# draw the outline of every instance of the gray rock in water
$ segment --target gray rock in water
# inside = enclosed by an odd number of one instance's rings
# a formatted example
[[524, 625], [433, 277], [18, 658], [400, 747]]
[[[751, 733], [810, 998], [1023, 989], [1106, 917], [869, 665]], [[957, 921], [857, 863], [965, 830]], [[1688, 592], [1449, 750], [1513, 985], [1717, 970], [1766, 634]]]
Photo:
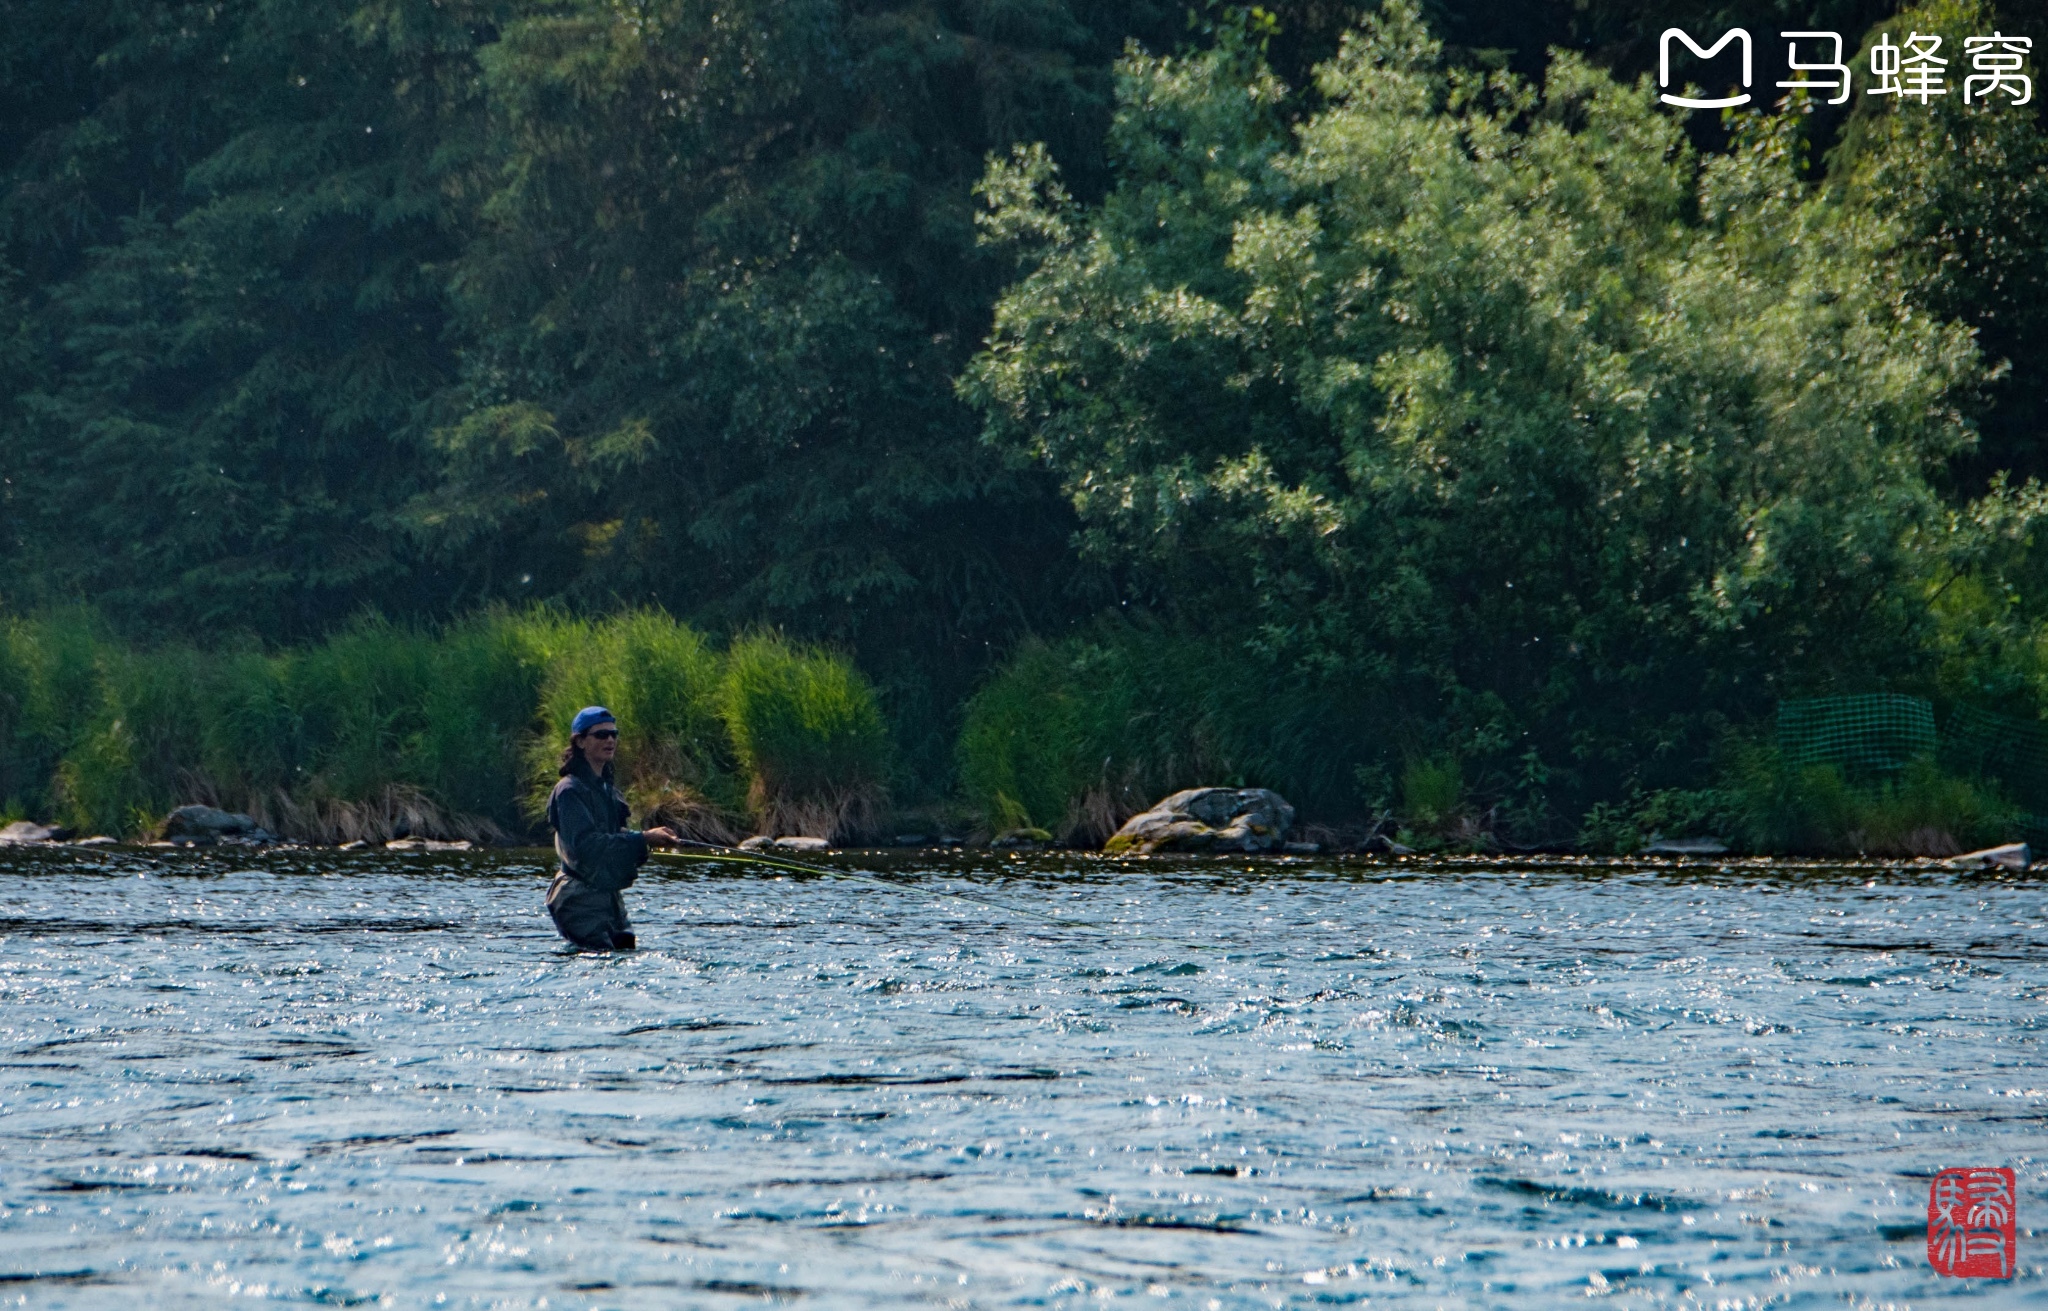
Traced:
[[996, 849], [1038, 849], [1049, 845], [1054, 837], [1049, 831], [1031, 827], [1025, 827], [1004, 832], [991, 840], [990, 847]]
[[1725, 854], [1728, 850], [1726, 843], [1710, 836], [1700, 838], [1674, 839], [1654, 838], [1643, 850], [1643, 854], [1658, 855], [1693, 856]]
[[1952, 866], [1980, 868], [1998, 867], [2019, 871], [2027, 870], [2031, 862], [2031, 851], [2026, 843], [2016, 843], [1969, 852], [1949, 859], [1946, 863]]
[[70, 830], [36, 824], [29, 821], [14, 821], [0, 829], [0, 845], [13, 845], [60, 841], [70, 835]]
[[1199, 852], [1265, 852], [1282, 848], [1295, 817], [1294, 808], [1276, 792], [1261, 788], [1196, 788], [1175, 793], [1127, 821], [1103, 848], [1110, 854], [1141, 855], [1172, 851]]
[[238, 837], [266, 840], [269, 836], [249, 815], [224, 811], [210, 806], [194, 804], [179, 807], [168, 816], [164, 825], [164, 837], [174, 840], [182, 838], [196, 840]]
[[824, 838], [789, 836], [771, 837], [764, 834], [745, 839], [737, 845], [737, 849], [749, 851], [770, 850], [821, 852], [830, 850], [830, 843]]

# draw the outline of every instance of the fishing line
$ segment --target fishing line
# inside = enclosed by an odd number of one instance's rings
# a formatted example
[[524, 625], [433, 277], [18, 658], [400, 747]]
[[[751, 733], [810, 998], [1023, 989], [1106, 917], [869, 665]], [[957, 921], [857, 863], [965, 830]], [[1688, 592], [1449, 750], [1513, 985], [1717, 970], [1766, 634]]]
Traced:
[[1093, 922], [1073, 920], [950, 889], [930, 890], [911, 883], [892, 882], [866, 872], [818, 866], [798, 861], [704, 843], [679, 840], [703, 850], [693, 851], [672, 850], [658, 853], [672, 858], [717, 863], [735, 863], [755, 865], [825, 878], [854, 879], [896, 892], [906, 891], [933, 899], [950, 898], [972, 903], [1019, 918], [1034, 919], [1059, 927], [1097, 933], [1121, 941], [1150, 941], [1196, 950], [1227, 952], [1227, 948], [1154, 934], [1118, 934], [1112, 929]]

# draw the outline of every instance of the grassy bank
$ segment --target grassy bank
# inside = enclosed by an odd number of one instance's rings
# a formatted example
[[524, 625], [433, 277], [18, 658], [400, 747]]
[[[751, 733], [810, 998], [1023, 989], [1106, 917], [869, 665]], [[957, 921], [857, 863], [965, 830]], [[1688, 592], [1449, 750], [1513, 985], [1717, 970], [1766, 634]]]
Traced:
[[176, 805], [197, 800], [247, 812], [281, 835], [328, 841], [412, 835], [505, 840], [532, 832], [576, 708], [607, 703], [626, 725], [618, 772], [638, 812], [725, 840], [757, 826], [846, 838], [875, 809], [889, 779], [889, 744], [871, 686], [842, 657], [757, 634], [727, 650], [660, 613], [635, 613], [595, 622], [546, 612], [493, 612], [432, 632], [366, 621], [320, 644], [283, 652], [170, 645], [145, 648], [118, 640], [86, 612], [0, 623], [0, 805], [10, 817], [50, 818], [83, 831], [145, 835]]
[[1000, 668], [967, 704], [956, 759], [964, 793], [992, 830], [1040, 828], [1065, 841], [1097, 845], [1130, 815], [1176, 789], [1196, 785], [1269, 786], [1287, 795], [1307, 818], [1361, 822], [1374, 808], [1375, 764], [1388, 748], [1382, 690], [1366, 677], [1329, 677], [1268, 662], [1241, 644], [1193, 639], [1159, 631], [1117, 628], [1059, 644], [1027, 644]]
[[[2048, 728], [2036, 721], [1977, 715], [2000, 726], [1967, 736], [1934, 733], [1934, 707], [1908, 697], [1926, 716], [1925, 741], [1890, 738], [1882, 727], [1836, 735], [1860, 758], [1830, 759], [1780, 749], [1769, 703], [1753, 722], [1728, 726], [1694, 761], [1673, 761], [1647, 749], [1634, 779], [1615, 789], [1563, 753], [1553, 765], [1522, 735], [1453, 704], [1396, 694], [1364, 677], [1330, 678], [1268, 666], [1247, 648], [1119, 627], [1085, 638], [1024, 647], [999, 669], [967, 705], [957, 755], [963, 790], [992, 832], [1037, 828], [1073, 844], [1097, 845], [1127, 817], [1177, 788], [1201, 784], [1268, 785], [1297, 803], [1309, 837], [1346, 843], [1381, 833], [1423, 851], [1575, 850], [1625, 854], [1670, 839], [1715, 837], [1741, 852], [1939, 856], [2028, 836], [2048, 805]], [[1944, 723], [1971, 723], [1967, 709], [1949, 708]], [[2029, 773], [2013, 766], [2029, 749], [2040, 761]]]
[[[290, 650], [125, 643], [84, 611], [0, 622], [0, 812], [98, 833], [147, 836], [176, 805], [197, 801], [248, 812], [277, 834], [318, 842], [411, 835], [505, 841], [534, 837], [572, 715], [585, 704], [608, 704], [623, 721], [619, 776], [638, 818], [723, 843], [755, 831], [857, 840], [886, 832], [893, 740], [873, 688], [845, 658], [760, 632], [723, 644], [656, 611], [591, 620], [546, 611], [488, 612], [434, 631], [366, 621], [315, 645]], [[1781, 750], [1768, 717], [1728, 730], [1717, 751], [1675, 782], [1587, 798], [1570, 769], [1553, 769], [1520, 739], [1455, 725], [1455, 714], [1404, 720], [1386, 686], [1271, 667], [1249, 648], [1129, 626], [1055, 644], [1027, 643], [965, 705], [956, 751], [961, 798], [985, 835], [1039, 828], [1074, 846], [1099, 846], [1125, 818], [1179, 787], [1211, 784], [1272, 786], [1296, 803], [1310, 838], [1354, 843], [1377, 831], [1424, 850], [1501, 850], [1534, 846], [1628, 853], [1661, 839], [1715, 836], [1745, 851], [1940, 855], [2033, 833], [2048, 789], [2048, 729], [2028, 719], [1948, 714], [1938, 750], [1933, 707], [1917, 700], [1913, 734], [1869, 737], [1863, 765]]]

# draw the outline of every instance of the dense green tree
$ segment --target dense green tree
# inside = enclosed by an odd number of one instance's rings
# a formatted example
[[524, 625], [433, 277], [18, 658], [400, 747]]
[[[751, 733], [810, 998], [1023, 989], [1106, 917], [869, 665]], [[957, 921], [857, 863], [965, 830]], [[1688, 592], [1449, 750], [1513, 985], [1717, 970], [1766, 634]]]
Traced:
[[[1998, 31], [2024, 33], [2031, 25], [2011, 22], [1981, 0], [1939, 0], [1905, 10], [1881, 26], [1895, 44], [1914, 31], [1940, 35], [1949, 58], [1948, 93], [1924, 104], [1863, 95], [1843, 140], [1830, 159], [1830, 177], [1845, 190], [1848, 203], [1898, 223], [1909, 256], [1899, 265], [1903, 293], [1932, 314], [1970, 324], [1995, 372], [1971, 408], [1985, 439], [1957, 471], [1965, 489], [1976, 490], [2002, 470], [2016, 477], [2048, 475], [2048, 411], [2042, 400], [2048, 377], [2048, 234], [2048, 137], [2040, 111], [2048, 96], [2037, 81], [2032, 105], [2020, 106], [2010, 91], [1964, 100], [1965, 80], [1972, 70], [1965, 39]], [[1855, 63], [1864, 69], [1880, 32], [1873, 30]]]
[[[1781, 74], [1781, 28], [1838, 29], [1854, 43], [1888, 23], [1944, 32], [1959, 87], [1962, 36], [2000, 27], [2048, 41], [2025, 10], [1947, 0], [1896, 13], [1894, 0], [1421, 0], [1444, 48], [1339, 45], [1376, 3], [1014, 0], [222, 0], [0, 1], [10, 40], [0, 55], [0, 606], [91, 603], [128, 634], [316, 636], [361, 614], [452, 618], [494, 601], [660, 606], [724, 634], [767, 624], [853, 652], [880, 681], [918, 775], [941, 779], [956, 705], [1020, 636], [1103, 632], [1102, 611], [1144, 612], [1148, 642], [1212, 653], [1254, 635], [1241, 681], [1294, 676], [1301, 724], [1341, 701], [1358, 737], [1408, 722], [1518, 762], [1523, 733], [1588, 792], [1643, 740], [1690, 760], [1718, 721], [1766, 709], [1778, 688], [1925, 681], [1934, 624], [1942, 682], [2017, 710], [2040, 702], [2044, 563], [2031, 546], [2031, 502], [2005, 489], [2048, 469], [2041, 404], [2048, 159], [2035, 106], [1803, 105], [1789, 117], [1679, 120], [1624, 84], [1655, 68], [1662, 28], [1752, 30], [1760, 101]], [[1034, 143], [987, 184], [998, 246], [977, 242], [973, 190], [989, 158]], [[990, 353], [954, 391], [1018, 275]], [[1315, 787], [1349, 787], [1350, 764], [1331, 755]]]
[[895, 691], [929, 710], [935, 678], [946, 699], [1027, 623], [1056, 622], [1066, 582], [1069, 519], [1043, 476], [1010, 468], [975, 443], [973, 419], [951, 396], [951, 379], [979, 341], [1007, 264], [976, 251], [970, 190], [987, 153], [1019, 139], [1051, 138], [1091, 160], [1108, 117], [1111, 55], [1143, 7], [1075, 9], [1054, 0], [946, 5], [662, 1], [628, 6], [573, 2], [523, 14], [483, 56], [500, 153], [480, 229], [454, 272], [464, 331], [463, 390], [440, 437], [450, 481], [416, 503], [417, 522], [464, 575], [467, 598], [567, 596], [589, 605], [657, 603], [726, 627], [763, 622], [853, 646]]
[[[20, 170], [9, 202], [11, 263], [57, 263], [65, 234], [36, 231], [26, 215], [40, 193], [71, 190], [84, 243], [71, 274], [38, 290], [16, 357], [20, 372], [7, 453], [16, 601], [93, 600], [128, 625], [250, 629], [275, 636], [306, 634], [373, 603], [403, 611], [412, 600], [408, 548], [394, 513], [427, 473], [416, 417], [450, 374], [435, 264], [456, 254], [462, 198], [447, 185], [474, 79], [462, 71], [478, 30], [448, 9], [424, 3], [378, 7], [263, 3], [136, 14], [115, 48], [171, 46], [176, 57], [137, 58], [133, 81], [109, 89], [93, 114], [55, 134], [48, 168]], [[166, 178], [115, 197], [132, 207], [105, 223], [106, 178], [157, 140], [170, 153]], [[186, 95], [190, 132], [170, 131], [161, 120]], [[184, 85], [161, 88], [168, 66]]]
[[1456, 750], [1485, 759], [1536, 751], [1599, 796], [1630, 775], [1655, 778], [1659, 749], [1690, 770], [1720, 725], [1765, 714], [1781, 693], [1924, 681], [1930, 620], [1921, 589], [1959, 531], [1929, 482], [1973, 437], [1956, 404], [1984, 375], [1967, 329], [1913, 311], [1894, 274], [1911, 258], [1898, 228], [1802, 183], [1794, 118], [1750, 116], [1731, 155], [1700, 158], [1651, 90], [1621, 86], [1569, 55], [1555, 62], [1540, 93], [1516, 79], [1452, 69], [1409, 11], [1393, 7], [1318, 75], [1326, 108], [1291, 129], [1277, 112], [1284, 90], [1247, 48], [1125, 61], [1112, 143], [1119, 181], [1099, 207], [1068, 200], [1047, 151], [1022, 151], [986, 180], [991, 235], [1026, 243], [1037, 264], [1000, 304], [993, 339], [964, 382], [993, 442], [1057, 471], [1097, 555], [1147, 571], [1179, 624], [1383, 681], [1386, 722], [1424, 722]]

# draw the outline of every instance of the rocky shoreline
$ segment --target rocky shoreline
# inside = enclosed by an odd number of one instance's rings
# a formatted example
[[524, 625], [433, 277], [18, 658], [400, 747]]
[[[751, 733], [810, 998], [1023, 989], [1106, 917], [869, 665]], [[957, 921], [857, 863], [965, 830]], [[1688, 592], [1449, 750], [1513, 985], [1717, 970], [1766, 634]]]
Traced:
[[[1377, 863], [1510, 862], [1605, 868], [1615, 859], [1679, 866], [1721, 865], [1772, 866], [1783, 857], [1728, 853], [1716, 843], [1713, 851], [1689, 844], [1661, 844], [1631, 853], [1544, 852], [1420, 853], [1381, 838], [1365, 843], [1287, 842], [1251, 849], [1210, 844], [1138, 852], [1129, 846], [1116, 850], [950, 836], [901, 835], [885, 843], [837, 846], [818, 838], [792, 836], [750, 838], [730, 850], [795, 855], [958, 854], [981, 851], [1005, 856], [1056, 855], [1123, 863], [1161, 857], [1285, 863], [1311, 858], [1369, 859]], [[75, 836], [65, 829], [18, 821], [0, 828], [0, 851], [16, 848], [59, 850], [106, 848], [133, 851], [205, 851], [239, 847], [252, 851], [324, 851], [346, 853], [478, 853], [548, 850], [542, 843], [495, 843], [403, 837], [384, 842], [317, 843], [263, 835], [120, 839], [105, 835]], [[2035, 868], [2027, 844], [2010, 844], [1949, 857], [1832, 857], [1826, 865], [1908, 865], [1929, 870], [2019, 874]], [[1795, 868], [1812, 864], [1810, 858], [1795, 858]]]
[[[1159, 854], [1274, 855], [1359, 854], [1401, 855], [1409, 852], [1376, 830], [1349, 840], [1297, 840], [1295, 808], [1276, 792], [1261, 788], [1197, 788], [1178, 791], [1132, 817], [1100, 848], [1103, 854], [1138, 857]], [[228, 845], [297, 847], [351, 851], [468, 851], [491, 845], [466, 839], [447, 840], [401, 833], [381, 842], [364, 839], [335, 843], [306, 842], [271, 833], [249, 815], [201, 804], [189, 804], [173, 810], [149, 837], [128, 841], [105, 835], [77, 836], [72, 830], [20, 820], [0, 828], [0, 845], [126, 846], [176, 848]], [[1009, 851], [1088, 850], [1061, 844], [1045, 830], [1027, 828], [1004, 831], [985, 838], [961, 834], [902, 833], [885, 842], [840, 847], [817, 835], [761, 834], [736, 843], [736, 850], [815, 854], [840, 849], [959, 850], [976, 848]]]

